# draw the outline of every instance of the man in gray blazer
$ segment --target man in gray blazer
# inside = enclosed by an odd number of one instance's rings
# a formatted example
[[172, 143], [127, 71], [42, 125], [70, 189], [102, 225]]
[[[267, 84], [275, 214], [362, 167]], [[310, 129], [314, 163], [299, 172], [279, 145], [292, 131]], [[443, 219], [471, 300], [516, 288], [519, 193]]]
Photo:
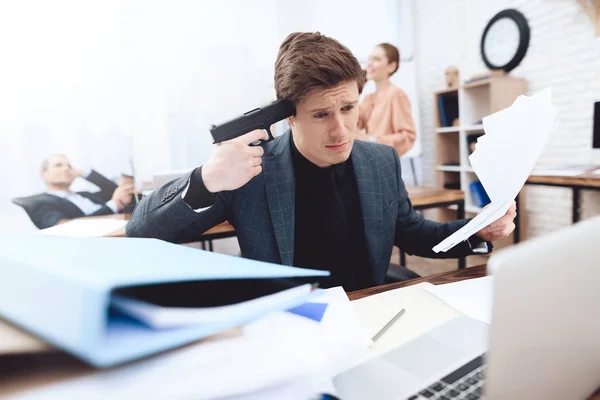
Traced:
[[[22, 207], [27, 213], [34, 224], [41, 230], [55, 225], [62, 220], [78, 218], [86, 216], [95, 216], [121, 213], [132, 201], [133, 186], [120, 186], [93, 170], [84, 171], [72, 167], [68, 158], [62, 155], [52, 155], [43, 161], [40, 175], [46, 186], [46, 192], [26, 197], [14, 198], [12, 202]], [[97, 186], [100, 190], [96, 192], [73, 192], [70, 188], [76, 178], [82, 178]]]
[[413, 210], [401, 174], [400, 161], [393, 147], [356, 140], [359, 96], [365, 83], [365, 76], [357, 60], [347, 48], [335, 40], [316, 33], [292, 33], [281, 45], [275, 67], [275, 86], [277, 97], [291, 100], [296, 105], [296, 114], [288, 120], [291, 130], [262, 146], [248, 146], [253, 142], [264, 137], [264, 131], [256, 131], [214, 146], [210, 159], [188, 175], [167, 184], [143, 200], [135, 210], [127, 227], [127, 235], [133, 237], [152, 237], [174, 242], [196, 241], [203, 232], [226, 220], [234, 225], [243, 257], [274, 263], [329, 270], [333, 275], [320, 284], [327, 286], [341, 285], [348, 291], [384, 283], [393, 245], [397, 245], [408, 253], [425, 257], [450, 258], [491, 251], [491, 241], [507, 236], [514, 230], [513, 218], [516, 214], [514, 205], [502, 218], [446, 253], [433, 253], [432, 247], [466, 224], [468, 220], [440, 223], [427, 220]]

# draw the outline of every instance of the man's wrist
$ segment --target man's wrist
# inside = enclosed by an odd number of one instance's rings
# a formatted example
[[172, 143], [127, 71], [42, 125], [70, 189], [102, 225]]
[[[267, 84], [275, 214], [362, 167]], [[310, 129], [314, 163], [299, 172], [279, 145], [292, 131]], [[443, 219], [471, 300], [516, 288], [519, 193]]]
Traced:
[[212, 179], [210, 165], [205, 164], [201, 168], [200, 166], [199, 174], [203, 185], [205, 189], [209, 192], [213, 194], [218, 192], [219, 191], [215, 184]]
[[208, 190], [204, 182], [202, 173], [204, 169], [204, 166], [194, 170], [190, 176], [190, 179], [187, 187], [182, 193], [182, 198], [191, 208], [195, 210], [207, 207], [213, 205], [216, 199], [216, 195]]
[[469, 238], [467, 242], [471, 250], [475, 254], [487, 254], [491, 252], [493, 248], [493, 244], [491, 242], [487, 241], [479, 236], [478, 234], [475, 234]]

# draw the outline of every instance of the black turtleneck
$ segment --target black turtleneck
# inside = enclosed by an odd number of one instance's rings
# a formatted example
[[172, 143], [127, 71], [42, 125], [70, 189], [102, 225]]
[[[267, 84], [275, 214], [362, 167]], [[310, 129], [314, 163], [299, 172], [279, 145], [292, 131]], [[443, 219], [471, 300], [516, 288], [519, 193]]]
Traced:
[[330, 270], [332, 276], [321, 281], [321, 287], [343, 286], [347, 292], [374, 286], [372, 275], [369, 267], [362, 215], [357, 184], [351, 159], [327, 168], [320, 168], [306, 159], [297, 149], [290, 134], [296, 185], [295, 200], [294, 264], [299, 267]]

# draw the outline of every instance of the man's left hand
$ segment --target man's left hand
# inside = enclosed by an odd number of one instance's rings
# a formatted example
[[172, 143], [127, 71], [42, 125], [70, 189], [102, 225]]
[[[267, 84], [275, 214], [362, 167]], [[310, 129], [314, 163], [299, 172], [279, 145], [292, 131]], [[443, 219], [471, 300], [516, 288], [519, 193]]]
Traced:
[[507, 211], [507, 213], [502, 217], [488, 226], [478, 232], [476, 235], [482, 239], [486, 241], [495, 241], [501, 239], [510, 235], [514, 231], [515, 225], [513, 221], [516, 216], [516, 204], [513, 200], [513, 203]]

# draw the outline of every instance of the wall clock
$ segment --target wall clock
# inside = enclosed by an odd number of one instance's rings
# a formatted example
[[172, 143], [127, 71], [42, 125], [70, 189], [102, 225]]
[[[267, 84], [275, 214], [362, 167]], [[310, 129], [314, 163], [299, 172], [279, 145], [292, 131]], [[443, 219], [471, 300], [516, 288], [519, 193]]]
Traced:
[[489, 69], [494, 70], [502, 70], [507, 73], [519, 65], [525, 56], [529, 45], [530, 35], [530, 29], [527, 21], [524, 15], [520, 12], [514, 9], [506, 9], [495, 15], [488, 23], [484, 30], [481, 40], [481, 54], [484, 62]]

